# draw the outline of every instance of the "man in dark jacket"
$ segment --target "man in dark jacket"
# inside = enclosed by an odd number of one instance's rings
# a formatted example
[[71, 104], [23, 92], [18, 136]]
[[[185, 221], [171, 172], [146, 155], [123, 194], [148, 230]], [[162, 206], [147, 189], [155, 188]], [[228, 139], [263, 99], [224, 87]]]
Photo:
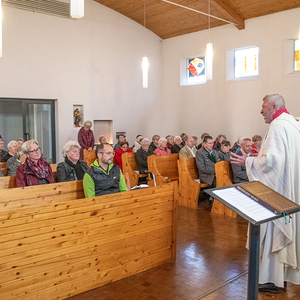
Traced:
[[216, 187], [216, 183], [215, 164], [216, 163], [220, 161], [220, 159], [217, 153], [213, 148], [213, 144], [214, 142], [212, 137], [207, 135], [204, 139], [202, 144], [203, 148], [197, 151], [196, 154], [196, 162], [199, 172], [199, 177], [201, 181], [202, 182], [207, 183], [209, 184], [211, 188]]
[[118, 141], [114, 146], [114, 150], [118, 150], [120, 148], [120, 144], [126, 140], [125, 138], [126, 138], [124, 134], [119, 134], [118, 137]]
[[7, 156], [8, 152], [4, 150], [3, 151], [4, 146], [4, 142], [2, 138], [0, 138], [0, 161], [6, 154]]
[[159, 145], [158, 142], [160, 138], [160, 136], [159, 135], [155, 135], [152, 137], [152, 141], [149, 147], [149, 150], [153, 153]]
[[[234, 183], [238, 183], [247, 182], [249, 181], [246, 170], [246, 167], [244, 166], [240, 166], [236, 164], [232, 164], [232, 168], [234, 177]], [[249, 156], [250, 156], [252, 149], [252, 142], [250, 138], [244, 138], [241, 143], [241, 149]], [[243, 157], [243, 154], [240, 149], [240, 151], [236, 154]]]

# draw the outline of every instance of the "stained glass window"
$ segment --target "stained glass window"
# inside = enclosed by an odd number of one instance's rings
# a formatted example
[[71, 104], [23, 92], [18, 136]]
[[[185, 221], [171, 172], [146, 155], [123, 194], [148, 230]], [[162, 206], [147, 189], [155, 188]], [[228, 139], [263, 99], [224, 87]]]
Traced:
[[294, 71], [300, 71], [300, 40], [295, 40], [295, 49], [294, 66]]
[[259, 74], [259, 61], [258, 63], [259, 55], [259, 48], [257, 47], [249, 47], [251, 48], [247, 48], [234, 50], [234, 59], [235, 69], [234, 67], [235, 74], [235, 78], [249, 77], [254, 76], [258, 76]]
[[187, 60], [187, 83], [189, 84], [205, 82], [206, 80], [206, 75], [205, 60], [205, 56], [199, 56], [201, 57], [189, 58]]

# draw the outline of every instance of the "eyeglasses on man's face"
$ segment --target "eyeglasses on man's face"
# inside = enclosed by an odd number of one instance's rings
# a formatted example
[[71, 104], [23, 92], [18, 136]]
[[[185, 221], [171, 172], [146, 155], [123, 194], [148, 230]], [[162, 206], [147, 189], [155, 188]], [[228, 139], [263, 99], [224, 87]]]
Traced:
[[110, 155], [114, 156], [116, 154], [112, 151], [102, 151], [99, 153], [103, 154]]
[[31, 154], [34, 153], [38, 153], [39, 152], [41, 148], [39, 147], [36, 149], [31, 151], [27, 151]]

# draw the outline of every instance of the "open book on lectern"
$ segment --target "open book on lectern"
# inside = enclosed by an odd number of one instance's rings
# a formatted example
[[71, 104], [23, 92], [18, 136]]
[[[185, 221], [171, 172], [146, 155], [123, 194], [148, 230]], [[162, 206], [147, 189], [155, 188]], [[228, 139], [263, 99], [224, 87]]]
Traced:
[[258, 181], [252, 181], [214, 189], [204, 190], [210, 195], [252, 223], [256, 225], [279, 218], [296, 213], [296, 212], [300, 211], [300, 206], [294, 202], [278, 193], [262, 183]]

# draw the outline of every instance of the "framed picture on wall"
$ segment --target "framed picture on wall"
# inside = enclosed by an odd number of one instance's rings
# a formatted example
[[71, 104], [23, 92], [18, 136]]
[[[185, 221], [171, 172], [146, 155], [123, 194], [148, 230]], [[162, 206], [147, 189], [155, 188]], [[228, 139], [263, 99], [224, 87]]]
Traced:
[[116, 132], [116, 139], [120, 138], [119, 137], [120, 134], [121, 136], [121, 134], [125, 136], [126, 139], [126, 132]]
[[81, 128], [82, 127], [84, 122], [83, 113], [83, 105], [73, 105], [73, 126]]

